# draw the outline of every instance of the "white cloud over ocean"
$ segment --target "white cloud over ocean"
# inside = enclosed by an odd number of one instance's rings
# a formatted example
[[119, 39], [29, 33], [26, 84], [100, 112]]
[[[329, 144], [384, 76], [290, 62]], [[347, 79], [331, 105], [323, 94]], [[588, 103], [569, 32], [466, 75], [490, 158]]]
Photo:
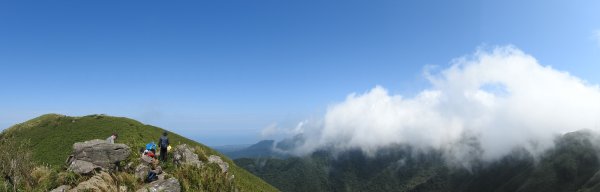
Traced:
[[352, 93], [342, 102], [331, 105], [322, 119], [313, 123], [304, 122], [294, 129], [304, 134], [306, 142], [295, 150], [300, 153], [307, 153], [323, 147], [341, 150], [360, 148], [367, 152], [393, 144], [409, 144], [419, 148], [449, 150], [460, 153], [461, 149], [452, 149], [466, 136], [475, 137], [483, 150], [481, 158], [491, 160], [507, 154], [516, 147], [523, 147], [532, 153], [537, 154], [551, 147], [555, 136], [563, 133], [585, 129], [600, 131], [600, 90], [598, 85], [593, 85], [566, 72], [541, 64], [533, 57], [512, 46], [506, 46], [487, 51], [478, 51], [471, 55], [453, 60], [450, 66], [437, 72], [424, 74], [432, 85], [413, 97], [392, 94], [382, 86], [377, 86], [364, 93]]

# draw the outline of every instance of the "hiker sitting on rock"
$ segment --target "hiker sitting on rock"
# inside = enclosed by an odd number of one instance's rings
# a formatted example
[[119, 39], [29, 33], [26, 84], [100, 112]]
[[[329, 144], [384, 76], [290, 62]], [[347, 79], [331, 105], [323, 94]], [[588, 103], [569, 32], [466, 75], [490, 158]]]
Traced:
[[111, 144], [114, 144], [115, 140], [118, 138], [118, 134], [116, 133], [114, 133], [106, 139], [107, 142]]
[[157, 160], [155, 159], [156, 145], [152, 142], [147, 144], [145, 150], [142, 151], [141, 155], [141, 159], [147, 163], [152, 164], [157, 163]]

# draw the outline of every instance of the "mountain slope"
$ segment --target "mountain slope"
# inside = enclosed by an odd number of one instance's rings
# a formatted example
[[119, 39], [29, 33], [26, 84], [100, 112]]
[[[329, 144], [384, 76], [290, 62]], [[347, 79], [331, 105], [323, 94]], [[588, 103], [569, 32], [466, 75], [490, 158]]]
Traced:
[[448, 165], [440, 151], [420, 152], [408, 146], [392, 146], [379, 150], [374, 157], [369, 157], [359, 150], [351, 150], [335, 154], [329, 151], [318, 151], [306, 157], [295, 157], [286, 159], [260, 158], [247, 158], [235, 159], [236, 163], [275, 186], [284, 191], [462, 191], [466, 192], [489, 191], [518, 191], [522, 192], [533, 191], [598, 191], [600, 187], [600, 142], [594, 134], [584, 131], [580, 131], [563, 135], [555, 140], [556, 146], [536, 159], [526, 151], [517, 149], [507, 156], [499, 160], [492, 162], [474, 161], [469, 170]]
[[[72, 117], [55, 114], [47, 114], [16, 125], [3, 131], [0, 135], [0, 139], [9, 139], [19, 141], [29, 141], [33, 158], [37, 163], [46, 164], [55, 168], [62, 168], [66, 159], [71, 152], [73, 143], [96, 139], [105, 139], [113, 133], [118, 133], [119, 137], [115, 142], [127, 144], [135, 152], [147, 143], [152, 141], [157, 142], [164, 129], [149, 125], [145, 125], [137, 121], [131, 119], [120, 117], [114, 117], [103, 115], [92, 115], [81, 117]], [[220, 157], [231, 165], [231, 173], [235, 175], [235, 184], [243, 191], [278, 191], [260, 179], [237, 166], [228, 158], [206, 146], [186, 138], [174, 133], [169, 133], [169, 138], [172, 145], [187, 144], [199, 148], [208, 155], [216, 155]], [[131, 155], [136, 156], [137, 152]]]
[[274, 150], [275, 146], [275, 140], [262, 140], [255, 144], [236, 150], [220, 150], [220, 152], [232, 159], [243, 158], [270, 158], [268, 157], [277, 158], [285, 158], [289, 156], [283, 153], [279, 153]]

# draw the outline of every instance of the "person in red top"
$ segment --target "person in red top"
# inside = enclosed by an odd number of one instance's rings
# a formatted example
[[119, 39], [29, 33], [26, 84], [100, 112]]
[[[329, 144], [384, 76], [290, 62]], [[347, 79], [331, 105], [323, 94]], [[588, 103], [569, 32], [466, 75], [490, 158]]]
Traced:
[[155, 156], [155, 154], [151, 151], [149, 151], [145, 154], [148, 156], [154, 158]]

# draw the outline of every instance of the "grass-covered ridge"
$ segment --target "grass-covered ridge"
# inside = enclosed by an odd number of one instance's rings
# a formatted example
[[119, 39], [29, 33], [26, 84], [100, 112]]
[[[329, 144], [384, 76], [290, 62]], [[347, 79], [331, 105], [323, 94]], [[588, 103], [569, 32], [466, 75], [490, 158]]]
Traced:
[[[65, 159], [71, 154], [73, 143], [96, 139], [105, 139], [114, 132], [118, 133], [119, 137], [116, 142], [126, 144], [132, 148], [132, 159], [138, 156], [137, 151], [147, 143], [152, 141], [157, 142], [164, 129], [150, 125], [146, 125], [134, 120], [122, 117], [115, 117], [103, 115], [91, 115], [80, 117], [73, 117], [56, 114], [47, 114], [13, 126], [3, 131], [0, 135], [0, 139], [9, 139], [18, 142], [28, 141], [32, 154], [32, 158], [37, 164], [44, 165], [48, 165], [54, 169], [58, 170], [64, 168]], [[187, 144], [200, 149], [207, 155], [217, 155], [230, 164], [230, 171], [235, 177], [234, 181], [237, 188], [243, 191], [278, 191], [276, 189], [255, 176], [234, 164], [235, 163], [223, 155], [204, 145], [186, 138], [175, 133], [169, 132], [169, 138], [172, 146], [180, 144]]]

